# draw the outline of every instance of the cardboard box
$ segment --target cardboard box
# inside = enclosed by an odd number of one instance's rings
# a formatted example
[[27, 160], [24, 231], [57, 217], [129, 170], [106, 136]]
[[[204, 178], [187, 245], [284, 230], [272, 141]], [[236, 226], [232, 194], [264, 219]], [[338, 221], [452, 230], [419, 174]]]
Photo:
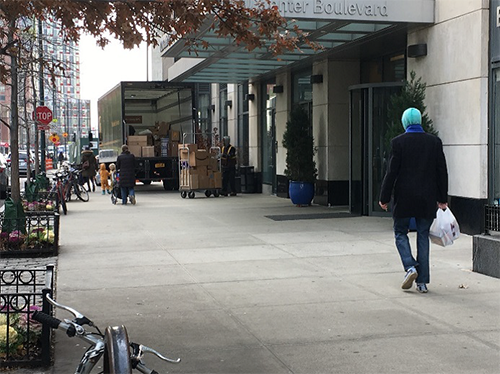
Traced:
[[178, 142], [173, 142], [169, 144], [167, 144], [167, 156], [173, 157], [177, 157], [178, 156], [177, 152], [178, 148]]
[[188, 160], [189, 155], [197, 150], [197, 145], [195, 144], [183, 144], [179, 143], [178, 146], [180, 160]]
[[222, 188], [222, 173], [218, 171], [213, 171], [215, 172], [209, 172], [209, 181], [210, 188], [214, 188], [218, 189]]
[[170, 138], [172, 142], [179, 142], [181, 141], [180, 137], [181, 137], [180, 131], [172, 130], [170, 130], [169, 133], [169, 138]]
[[142, 146], [138, 145], [128, 145], [130, 153], [137, 157], [142, 157]]
[[153, 134], [158, 135], [160, 138], [165, 137], [168, 135], [170, 128], [170, 124], [169, 124], [165, 122], [159, 122], [158, 124], [157, 122], [153, 131]]
[[153, 146], [143, 146], [142, 149], [142, 157], [154, 157], [155, 155], [155, 147]]
[[180, 179], [179, 184], [180, 182], [180, 187], [184, 187], [189, 186], [189, 175], [190, 177], [189, 170], [187, 169], [182, 169], [180, 175]]
[[217, 159], [211, 155], [212, 157], [209, 158], [208, 165], [208, 169], [211, 170], [215, 171], [219, 170], [219, 163]]
[[130, 145], [150, 146], [154, 145], [154, 139], [152, 135], [135, 135], [133, 136], [129, 136], [127, 140], [127, 144]]
[[192, 166], [208, 166], [209, 164], [210, 157], [210, 153], [203, 149], [203, 150], [200, 149], [190, 154], [190, 159], [189, 159], [191, 167]]
[[195, 166], [197, 167], [192, 167], [189, 169], [191, 173], [191, 174], [195, 175], [201, 175], [208, 176], [208, 171], [207, 166]]

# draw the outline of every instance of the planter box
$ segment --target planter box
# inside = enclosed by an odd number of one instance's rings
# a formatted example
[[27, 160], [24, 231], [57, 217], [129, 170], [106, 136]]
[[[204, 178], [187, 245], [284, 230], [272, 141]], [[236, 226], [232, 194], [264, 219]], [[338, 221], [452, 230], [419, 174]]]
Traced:
[[0, 220], [2, 227], [7, 224], [10, 228], [14, 228], [11, 233], [0, 233], [0, 258], [4, 257], [23, 257], [56, 256], [58, 253], [59, 229], [59, 214], [54, 212], [32, 211], [27, 211], [25, 219], [14, 219], [9, 222], [0, 215]]
[[473, 271], [493, 277], [500, 278], [500, 236], [480, 235], [473, 236]]
[[30, 313], [35, 310], [40, 310], [51, 315], [51, 305], [46, 301], [44, 294], [52, 295], [54, 280], [54, 267], [50, 265], [43, 269], [0, 269], [0, 292], [2, 296], [0, 300], [0, 327], [3, 331], [0, 337], [0, 368], [9, 368], [23, 366], [49, 366], [52, 356], [52, 340], [51, 329], [37, 323], [30, 318]]

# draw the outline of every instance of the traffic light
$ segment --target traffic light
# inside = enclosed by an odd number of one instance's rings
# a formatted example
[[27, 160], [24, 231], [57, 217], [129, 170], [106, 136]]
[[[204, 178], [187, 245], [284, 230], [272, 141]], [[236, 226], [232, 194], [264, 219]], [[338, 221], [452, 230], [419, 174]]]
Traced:
[[93, 141], [93, 136], [92, 132], [89, 132], [89, 143]]
[[73, 133], [71, 137], [71, 140], [72, 142], [76, 142], [76, 133]]

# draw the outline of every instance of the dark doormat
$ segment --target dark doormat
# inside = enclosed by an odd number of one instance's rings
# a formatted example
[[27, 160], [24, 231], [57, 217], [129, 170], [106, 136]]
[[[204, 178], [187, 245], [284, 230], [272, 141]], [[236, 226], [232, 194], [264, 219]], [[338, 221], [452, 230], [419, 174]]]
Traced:
[[322, 213], [304, 214], [272, 215], [265, 216], [265, 217], [275, 221], [280, 221], [301, 220], [324, 219], [339, 218], [345, 218], [356, 217], [356, 215], [344, 212], [333, 212], [331, 213]]

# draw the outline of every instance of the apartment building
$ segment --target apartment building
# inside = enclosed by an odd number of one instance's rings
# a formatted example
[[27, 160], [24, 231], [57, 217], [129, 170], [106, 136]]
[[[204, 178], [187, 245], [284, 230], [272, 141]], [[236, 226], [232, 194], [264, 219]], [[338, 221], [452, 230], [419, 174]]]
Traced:
[[363, 215], [385, 215], [378, 205], [378, 195], [389, 153], [384, 137], [387, 126], [387, 107], [390, 96], [399, 90], [403, 81], [413, 71], [427, 84], [426, 97], [427, 111], [443, 142], [448, 165], [450, 204], [465, 233], [480, 233], [483, 229], [484, 205], [498, 203], [500, 193], [500, 0], [404, 0], [392, 1], [370, 0], [329, 0], [297, 1], [275, 1], [286, 19], [309, 33], [309, 38], [324, 45], [325, 50], [317, 52], [304, 45], [300, 50], [273, 56], [264, 50], [248, 52], [224, 39], [217, 39], [209, 29], [197, 36], [217, 46], [200, 52], [194, 59], [181, 41], [158, 52], [157, 75], [163, 80], [201, 83], [197, 112], [206, 127], [217, 127], [222, 135], [230, 135], [240, 154], [240, 165], [253, 166], [260, 177], [263, 193], [286, 196], [287, 181], [284, 175], [286, 151], [282, 146], [282, 139], [289, 112], [293, 106], [302, 105], [309, 113], [317, 150], [316, 161], [318, 169], [315, 204], [349, 206], [352, 213]]

